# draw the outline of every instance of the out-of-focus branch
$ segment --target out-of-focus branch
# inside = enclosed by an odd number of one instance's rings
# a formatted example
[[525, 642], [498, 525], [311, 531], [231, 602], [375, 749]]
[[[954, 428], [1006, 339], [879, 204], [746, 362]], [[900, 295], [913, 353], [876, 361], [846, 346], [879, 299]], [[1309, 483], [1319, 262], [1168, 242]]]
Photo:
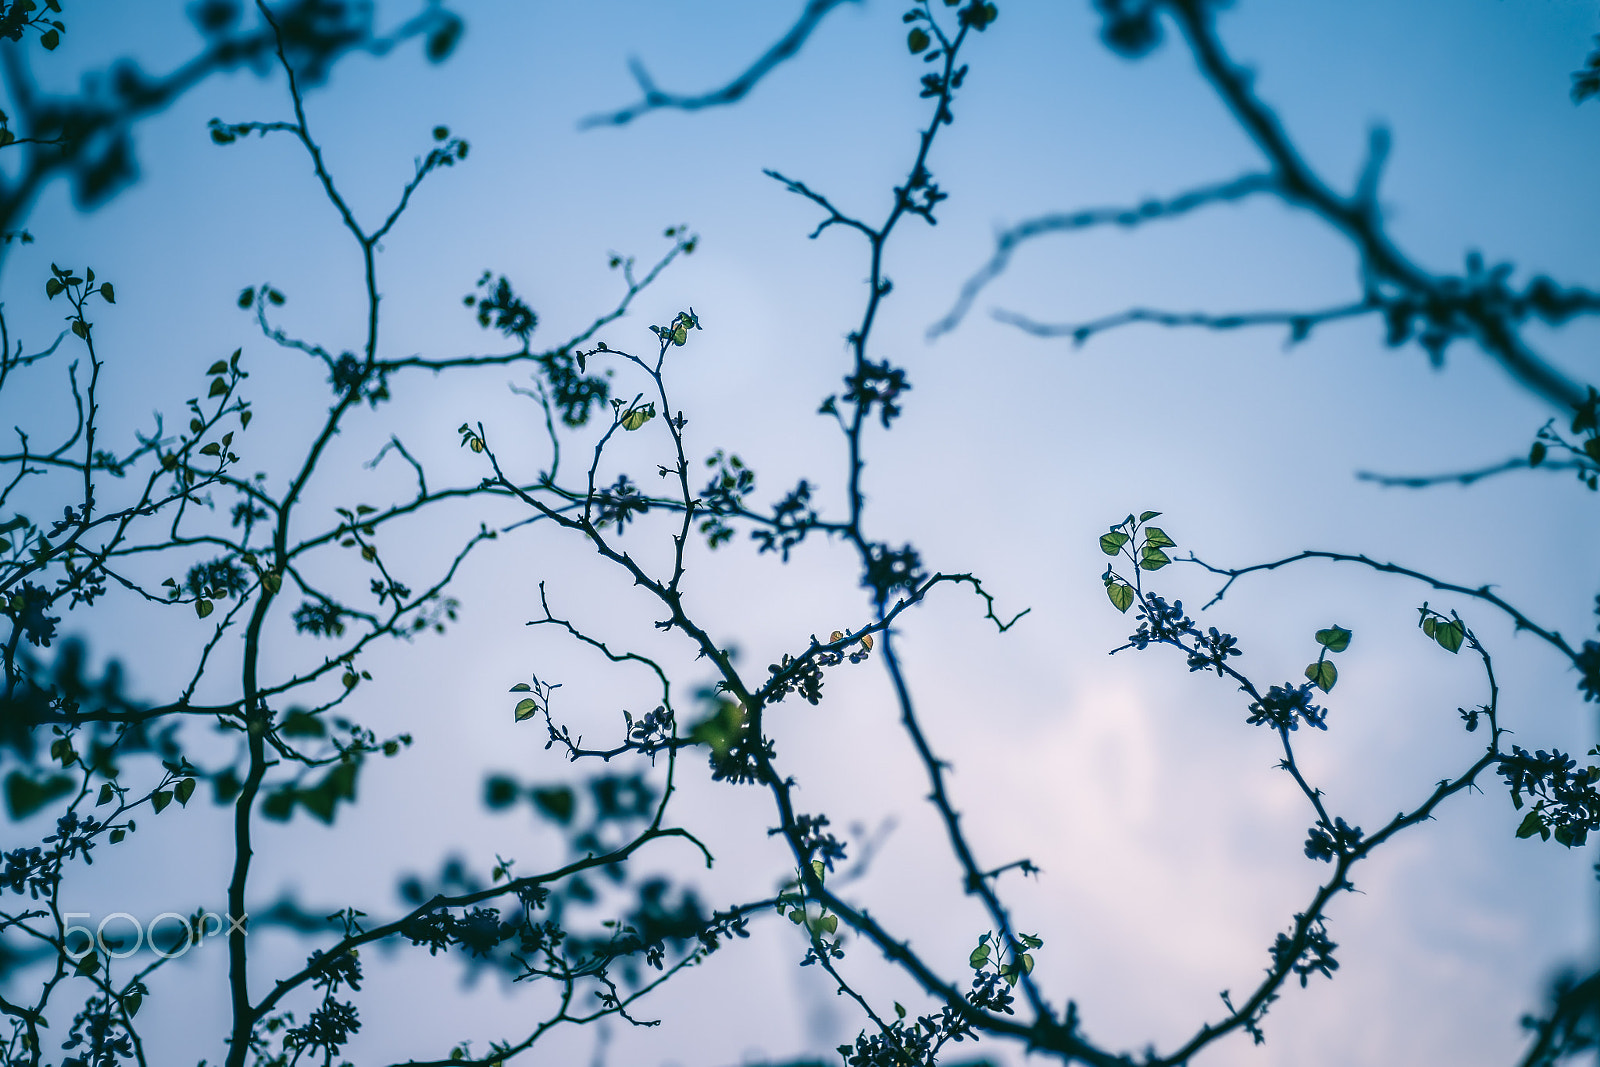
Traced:
[[1025, 220], [1001, 231], [995, 238], [995, 251], [989, 260], [965, 282], [949, 312], [927, 330], [927, 335], [931, 340], [955, 329], [969, 311], [980, 291], [1006, 270], [1016, 249], [1025, 242], [1048, 234], [1070, 232], [1110, 225], [1131, 229], [1149, 222], [1179, 217], [1207, 205], [1236, 201], [1260, 193], [1273, 192], [1276, 188], [1274, 177], [1268, 173], [1251, 173], [1229, 181], [1198, 187], [1165, 200], [1148, 199], [1137, 205], [1090, 208], [1075, 212], [1049, 214]]

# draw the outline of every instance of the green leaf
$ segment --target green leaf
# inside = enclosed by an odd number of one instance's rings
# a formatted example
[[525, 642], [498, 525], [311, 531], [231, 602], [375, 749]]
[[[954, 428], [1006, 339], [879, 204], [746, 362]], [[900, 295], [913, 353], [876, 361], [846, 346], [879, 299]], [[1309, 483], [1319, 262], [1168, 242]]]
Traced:
[[270, 793], [262, 800], [261, 811], [263, 817], [275, 821], [287, 821], [292, 814], [296, 798], [296, 792], [292, 786], [285, 786]]
[[575, 808], [575, 795], [570, 788], [563, 786], [558, 787], [536, 788], [531, 791], [531, 797], [537, 809], [548, 818], [564, 825], [571, 821]]
[[1156, 511], [1145, 511], [1139, 515], [1139, 522], [1144, 523], [1158, 516], [1163, 513]]
[[1020, 934], [1018, 941], [1025, 947], [1031, 949], [1037, 949], [1042, 947], [1044, 943], [1042, 939], [1035, 935]]
[[1516, 831], [1516, 838], [1524, 839], [1539, 833], [1543, 838], [1548, 838], [1548, 832], [1542, 819], [1537, 811], [1530, 810], [1524, 818]]
[[527, 692], [531, 691], [531, 686], [527, 683], [518, 683], [512, 687], [511, 686], [510, 692]]
[[85, 321], [81, 319], [74, 319], [71, 323], [71, 328], [73, 333], [82, 339], [87, 339], [88, 333], [88, 327]]
[[1464, 624], [1457, 620], [1452, 620], [1447, 622], [1441, 622], [1435, 628], [1434, 636], [1439, 645], [1453, 654], [1458, 653], [1464, 641], [1465, 631]]
[[53, 299], [53, 297], [60, 294], [65, 288], [61, 282], [55, 278], [49, 278], [46, 283], [47, 298]]
[[1336, 625], [1329, 628], [1317, 631], [1315, 635], [1317, 642], [1332, 652], [1344, 652], [1348, 647], [1352, 636], [1352, 632]]
[[978, 945], [969, 957], [969, 964], [975, 969], [980, 969], [987, 964], [990, 958], [991, 950], [991, 946], [985, 943]]
[[1028, 953], [1023, 953], [1018, 958], [1020, 969], [1023, 974], [1029, 974], [1033, 970], [1034, 962], [1032, 955]]
[[109, 839], [111, 844], [118, 844], [126, 837], [126, 831], [120, 828], [116, 828], [110, 831]]
[[130, 1018], [136, 1015], [142, 1005], [143, 993], [136, 989], [121, 998], [121, 1002], [125, 1011]]
[[173, 792], [169, 790], [158, 790], [153, 793], [151, 797], [153, 808], [156, 814], [163, 812], [173, 799]]
[[723, 699], [718, 702], [717, 709], [705, 718], [694, 724], [688, 737], [693, 741], [707, 744], [712, 750], [713, 759], [720, 761], [728, 756], [743, 734], [745, 723], [745, 712], [742, 705]]
[[1536, 441], [1532, 444], [1528, 461], [1530, 467], [1537, 467], [1545, 460], [1547, 453], [1547, 446], [1541, 441]]
[[281, 588], [282, 577], [280, 573], [276, 571], [267, 571], [262, 574], [261, 579], [262, 585], [269, 593], [276, 594]]
[[199, 451], [199, 454], [209, 456], [220, 456], [221, 446], [216, 442], [211, 442], [202, 447]]
[[1124, 583], [1114, 582], [1106, 586], [1107, 594], [1113, 604], [1121, 612], [1125, 614], [1135, 599], [1135, 593], [1132, 587]]
[[99, 288], [99, 293], [108, 304], [115, 304], [115, 295], [112, 283], [103, 283]]
[[110, 803], [115, 799], [115, 791], [109, 783], [104, 783], [100, 789], [96, 804], [97, 807]]
[[535, 715], [539, 709], [537, 702], [531, 698], [524, 698], [517, 703], [514, 710], [515, 721], [523, 721]]
[[1114, 531], [1100, 536], [1099, 542], [1102, 552], [1111, 556], [1117, 555], [1122, 546], [1129, 540], [1129, 536], [1126, 532]]
[[907, 1017], [907, 1012], [903, 1005], [896, 1001], [894, 1004], [894, 1008], [898, 1018], [903, 1020]]
[[1142, 550], [1139, 566], [1146, 570], [1154, 571], [1168, 565], [1171, 561], [1161, 548], [1152, 546], [1147, 544]]
[[225, 374], [228, 370], [228, 365], [226, 361], [218, 360], [212, 364], [206, 373], [209, 375], [218, 375]]
[[195, 603], [196, 612], [199, 618], [203, 619], [210, 615], [214, 609], [213, 601], [203, 598], [198, 598]]
[[1145, 546], [1158, 548], [1175, 547], [1176, 543], [1169, 538], [1160, 528], [1152, 527], [1146, 527], [1145, 532]]
[[174, 796], [181, 805], [185, 806], [195, 790], [196, 782], [194, 778], [190, 777], [179, 780], [174, 789]]
[[1337, 670], [1332, 662], [1325, 660], [1320, 660], [1309, 665], [1305, 671], [1305, 676], [1316, 686], [1325, 692], [1330, 692], [1337, 680]]
[[43, 33], [40, 38], [40, 45], [48, 51], [53, 51], [59, 46], [60, 40], [59, 32], [56, 29], [52, 28]]
[[100, 964], [97, 953], [89, 952], [78, 961], [74, 971], [74, 976], [91, 976], [99, 970]]
[[286, 715], [279, 727], [279, 733], [285, 737], [325, 737], [327, 732], [326, 726], [319, 717], [301, 708], [294, 708]]
[[242, 790], [242, 783], [234, 771], [230, 767], [216, 775], [213, 780], [214, 796], [217, 804], [227, 804], [233, 801]]
[[19, 770], [13, 770], [5, 779], [4, 789], [7, 808], [13, 821], [25, 818], [55, 800], [64, 796], [73, 790], [75, 782], [70, 776], [58, 774], [36, 780]]
[[639, 407], [633, 408], [624, 414], [621, 420], [621, 424], [626, 431], [636, 431], [655, 416], [655, 410], [652, 402]]
[[228, 390], [225, 380], [219, 377], [213, 379], [208, 394], [208, 398], [214, 398], [226, 394]]
[[931, 39], [928, 33], [919, 26], [911, 30], [908, 36], [908, 49], [913, 54], [920, 53], [927, 49], [931, 43]]
[[1435, 635], [1437, 623], [1436, 619], [1431, 616], [1427, 616], [1422, 619], [1421, 627], [1426, 636], [1432, 639]]

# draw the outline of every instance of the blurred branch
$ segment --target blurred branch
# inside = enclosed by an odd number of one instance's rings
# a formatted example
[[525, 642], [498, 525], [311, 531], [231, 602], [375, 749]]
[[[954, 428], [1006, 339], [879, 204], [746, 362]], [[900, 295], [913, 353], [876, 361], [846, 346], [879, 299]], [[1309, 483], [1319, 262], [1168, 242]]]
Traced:
[[1082, 323], [1055, 324], [1039, 323], [1019, 313], [1003, 310], [993, 311], [993, 318], [1036, 336], [1048, 338], [1070, 336], [1075, 345], [1081, 345], [1097, 333], [1136, 323], [1146, 323], [1171, 328], [1192, 327], [1218, 331], [1269, 325], [1287, 326], [1289, 330], [1289, 345], [1304, 340], [1315, 327], [1324, 323], [1359, 316], [1377, 310], [1378, 304], [1370, 299], [1358, 302], [1314, 311], [1271, 311], [1219, 314], [1174, 312], [1145, 308], [1135, 308]]
[[[1386, 475], [1369, 471], [1358, 471], [1356, 477], [1360, 480], [1372, 482], [1387, 487], [1414, 488], [1425, 488], [1446, 484], [1471, 485], [1478, 481], [1516, 470], [1530, 469], [1534, 467], [1526, 457], [1514, 457], [1495, 465], [1457, 473], [1422, 476]], [[1597, 470], [1594, 464], [1576, 460], [1548, 460], [1539, 465], [1539, 469], [1558, 471], [1570, 470], [1591, 473]]]
[[955, 329], [969, 311], [979, 292], [1006, 270], [1016, 249], [1025, 242], [1048, 234], [1070, 232], [1110, 225], [1131, 229], [1153, 221], [1176, 218], [1208, 205], [1236, 201], [1252, 195], [1277, 191], [1274, 176], [1268, 173], [1251, 173], [1225, 182], [1199, 187], [1165, 200], [1147, 200], [1133, 207], [1109, 207], [1091, 208], [1065, 214], [1050, 214], [1026, 220], [1001, 231], [995, 238], [995, 251], [989, 260], [965, 282], [950, 311], [927, 330], [928, 339], [934, 339]]

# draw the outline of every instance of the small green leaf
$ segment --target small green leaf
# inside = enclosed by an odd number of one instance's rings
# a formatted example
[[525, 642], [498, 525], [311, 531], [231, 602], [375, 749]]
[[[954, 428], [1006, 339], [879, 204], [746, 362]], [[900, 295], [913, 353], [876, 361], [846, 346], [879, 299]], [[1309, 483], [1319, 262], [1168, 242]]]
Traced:
[[53, 299], [53, 297], [60, 294], [65, 288], [61, 282], [55, 278], [49, 278], [46, 283], [47, 298]]
[[975, 969], [980, 969], [986, 965], [990, 958], [991, 946], [985, 943], [978, 945], [969, 957], [969, 964]]
[[78, 961], [74, 971], [75, 976], [91, 976], [99, 970], [100, 964], [97, 953], [89, 952]]
[[174, 788], [174, 796], [181, 805], [185, 806], [195, 790], [196, 782], [194, 778], [190, 777], [181, 779]]
[[169, 790], [158, 790], [153, 793], [151, 797], [153, 808], [156, 814], [163, 812], [173, 799], [173, 792]]
[[218, 375], [225, 374], [228, 370], [228, 365], [226, 361], [220, 360], [212, 364], [206, 373], [209, 375]]
[[110, 803], [115, 799], [115, 791], [109, 783], [104, 783], [100, 789], [96, 804], [97, 807]]
[[1114, 582], [1106, 586], [1107, 594], [1113, 604], [1121, 612], [1125, 614], [1135, 599], [1135, 593], [1132, 587], [1124, 583]]
[[518, 702], [514, 709], [515, 721], [523, 721], [535, 715], [539, 709], [537, 702], [531, 698], [524, 698]]
[[1022, 974], [1029, 974], [1033, 970], [1034, 962], [1032, 955], [1028, 953], [1024, 953], [1017, 957]]
[[1317, 631], [1315, 635], [1317, 642], [1332, 652], [1342, 652], [1348, 648], [1352, 635], [1351, 631], [1335, 625], [1329, 628]]
[[1156, 511], [1145, 511], [1139, 515], [1139, 522], [1144, 523], [1158, 516], [1163, 513]]
[[99, 288], [100, 294], [108, 304], [115, 304], [115, 295], [112, 283], [103, 283]]
[[1536, 441], [1532, 444], [1528, 461], [1530, 467], [1536, 467], [1543, 463], [1547, 454], [1547, 446], [1541, 441]]
[[1309, 665], [1305, 671], [1305, 676], [1316, 686], [1326, 692], [1330, 692], [1337, 680], [1337, 670], [1332, 662], [1325, 660], [1320, 660]]
[[519, 683], [511, 687], [510, 692], [527, 692], [531, 691], [531, 686], [527, 683]]
[[199, 451], [199, 454], [209, 456], [220, 456], [221, 446], [216, 442], [211, 442], [202, 447]]
[[122, 1005], [127, 1014], [130, 1018], [136, 1015], [142, 1005], [143, 993], [136, 989], [121, 998]]
[[126, 831], [120, 828], [116, 828], [110, 831], [109, 839], [111, 844], [118, 844], [126, 837]]
[[908, 36], [908, 49], [913, 54], [918, 54], [927, 49], [931, 43], [931, 39], [928, 33], [919, 26], [911, 30]]
[[1153, 571], [1168, 565], [1171, 561], [1161, 548], [1152, 546], [1147, 544], [1142, 550], [1139, 566], [1143, 569]]
[[1458, 653], [1464, 641], [1465, 631], [1464, 624], [1457, 620], [1452, 620], [1447, 622], [1441, 622], [1435, 628], [1434, 636], [1439, 645], [1453, 654]]
[[1158, 548], [1175, 547], [1176, 543], [1169, 538], [1160, 528], [1152, 527], [1146, 527], [1145, 532], [1145, 546]]
[[898, 1018], [903, 1020], [907, 1017], [907, 1012], [903, 1005], [897, 1001], [894, 1004], [894, 1009]]
[[213, 379], [208, 394], [208, 398], [213, 398], [227, 394], [228, 388], [224, 379], [219, 377]]
[[40, 44], [48, 51], [53, 51], [59, 46], [60, 40], [59, 32], [53, 28], [44, 32], [40, 38]]
[[203, 619], [210, 615], [214, 609], [214, 604], [210, 600], [203, 598], [198, 598], [195, 603], [195, 609], [198, 617]]
[[655, 416], [653, 402], [629, 410], [622, 416], [621, 423], [625, 431], [636, 431]]
[[1537, 811], [1530, 810], [1520, 824], [1516, 832], [1516, 838], [1523, 839], [1539, 834], [1547, 840], [1548, 832], [1542, 819]]
[[1121, 531], [1114, 531], [1100, 536], [1099, 543], [1102, 552], [1114, 557], [1129, 539], [1129, 535]]

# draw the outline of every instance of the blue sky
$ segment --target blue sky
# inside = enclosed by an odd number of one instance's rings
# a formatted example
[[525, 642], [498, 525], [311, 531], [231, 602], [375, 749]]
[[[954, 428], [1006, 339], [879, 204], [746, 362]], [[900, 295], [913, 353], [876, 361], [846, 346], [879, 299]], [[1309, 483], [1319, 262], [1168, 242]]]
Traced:
[[[955, 799], [994, 865], [1029, 855], [1046, 874], [1007, 886], [1021, 927], [1045, 935], [1038, 973], [1051, 998], [1078, 1000], [1089, 1035], [1114, 1048], [1172, 1047], [1261, 972], [1268, 948], [1326, 870], [1300, 853], [1310, 816], [1232, 691], [1155, 652], [1106, 657], [1130, 629], [1103, 597], [1096, 537], [1130, 510], [1157, 509], [1182, 550], [1240, 565], [1315, 547], [1367, 552], [1468, 584], [1489, 583], [1546, 625], [1580, 636], [1594, 626], [1596, 493], [1540, 472], [1418, 492], [1380, 488], [1353, 475], [1464, 470], [1521, 454], [1552, 411], [1465, 343], [1436, 371], [1416, 347], [1388, 350], [1375, 320], [1332, 325], [1290, 350], [1279, 330], [1206, 334], [1130, 326], [1075, 349], [994, 322], [995, 307], [1068, 322], [1140, 305], [1214, 311], [1327, 306], [1360, 295], [1351, 250], [1307, 216], [1262, 197], [1142, 229], [1043, 239], [1025, 248], [954, 333], [926, 340], [1003, 226], [1037, 214], [1169, 195], [1261, 165], [1176, 41], [1135, 63], [1104, 49], [1090, 4], [1011, 1], [969, 54], [973, 72], [930, 165], [949, 198], [932, 228], [910, 223], [895, 237], [876, 355], [907, 367], [914, 387], [894, 432], [871, 437], [868, 488], [873, 536], [916, 544], [932, 568], [978, 572], [1003, 605], [1032, 615], [999, 637], [969, 598], [942, 596], [905, 623], [901, 644], [934, 746], [953, 762]], [[579, 120], [634, 98], [625, 61], [638, 55], [664, 87], [697, 92], [735, 73], [782, 32], [798, 3], [461, 4], [468, 30], [455, 57], [433, 68], [413, 48], [347, 63], [306, 103], [332, 170], [366, 220], [384, 214], [439, 122], [472, 142], [467, 164], [431, 178], [383, 250], [385, 354], [481, 352], [486, 340], [460, 301], [484, 268], [510, 275], [541, 315], [544, 342], [576, 332], [617, 296], [609, 254], [659, 255], [664, 227], [688, 222], [702, 243], [602, 337], [620, 348], [691, 304], [705, 323], [672, 371], [695, 451], [735, 450], [757, 469], [762, 500], [808, 476], [836, 510], [845, 469], [839, 439], [815, 408], [842, 376], [867, 272], [862, 242], [837, 229], [808, 242], [817, 211], [761, 174], [772, 167], [870, 218], [883, 214], [926, 118], [897, 6], [870, 0], [834, 12], [803, 51], [737, 106], [581, 131]], [[1431, 270], [1457, 270], [1469, 249], [1577, 284], [1595, 276], [1597, 109], [1572, 106], [1567, 87], [1597, 28], [1594, 6], [1574, 0], [1410, 0], [1406, 3], [1242, 0], [1221, 16], [1221, 33], [1315, 166], [1348, 189], [1375, 122], [1395, 137], [1380, 199], [1397, 241]], [[48, 262], [91, 264], [119, 293], [96, 329], [108, 358], [109, 433], [130, 432], [202, 387], [204, 366], [242, 345], [259, 401], [245, 464], [292, 455], [325, 405], [321, 372], [266, 343], [233, 304], [240, 287], [270, 280], [288, 294], [284, 324], [337, 350], [360, 343], [360, 261], [288, 138], [212, 146], [204, 123], [289, 117], [282, 80], [240, 74], [211, 81], [139, 130], [140, 184], [86, 216], [52, 186], [0, 282], [14, 329], [50, 337], [57, 311], [39, 297]], [[598, 735], [647, 695], [525, 623], [544, 580], [557, 606], [615, 641], [665, 649], [688, 689], [706, 679], [684, 651], [659, 644], [630, 589], [576, 547], [535, 528], [504, 539], [462, 575], [463, 624], [448, 637], [378, 654], [361, 721], [418, 737], [415, 753], [369, 772], [359, 808], [333, 829], [264, 830], [259, 892], [293, 888], [314, 905], [394, 908], [393, 877], [455, 851], [485, 871], [498, 851], [533, 865], [557, 843], [520, 819], [481, 813], [478, 782], [488, 769], [553, 780], [569, 771], [506, 711], [505, 689], [532, 671], [561, 678], [574, 721]], [[1506, 1063], [1521, 1045], [1516, 1024], [1555, 967], [1594, 951], [1593, 853], [1519, 840], [1504, 788], [1487, 781], [1371, 860], [1329, 920], [1344, 967], [1274, 1005], [1261, 1049], [1235, 1040], [1199, 1062], [1281, 1064]], [[1353, 629], [1326, 735], [1301, 739], [1303, 757], [1345, 817], [1372, 827], [1473, 757], [1455, 710], [1482, 700], [1479, 678], [1415, 631], [1422, 588], [1317, 566], [1242, 583], [1204, 622], [1237, 633], [1260, 680], [1298, 676], [1322, 625]], [[946, 855], [881, 673], [838, 678], [821, 708], [784, 708], [775, 737], [812, 803], [841, 826], [895, 824], [859, 895], [955, 975], [983, 924]], [[611, 1031], [610, 1063], [713, 1064], [830, 1050], [861, 1023], [808, 969], [789, 923], [771, 922], [643, 1006], [661, 1028]], [[360, 469], [396, 428], [445, 482], [483, 475], [453, 431], [479, 419], [528, 472], [540, 465], [541, 425], [497, 371], [397, 385], [393, 406], [352, 419], [308, 508], [405, 496], [407, 471]], [[691, 600], [753, 664], [867, 616], [848, 551], [819, 543], [785, 568], [743, 546], [693, 555]], [[358, 1063], [439, 1052], [463, 1037], [511, 1036], [542, 1002], [537, 990], [459, 987], [453, 964], [395, 958], [372, 970]], [[222, 895], [221, 815], [196, 809], [150, 833], [144, 857], [97, 863], [91, 908], [156, 913]], [[1582, 751], [1595, 725], [1562, 661], [1481, 611], [1468, 618], [1492, 648], [1517, 743]], [[785, 872], [764, 797], [702, 782], [691, 759], [680, 812], [725, 859], [699, 883], [714, 902], [767, 892]], [[130, 51], [160, 70], [197, 45], [178, 5], [85, 7], [58, 53], [34, 59], [41, 82], [70, 88], [79, 70]], [[220, 1055], [221, 948], [180, 968], [146, 1010], [183, 1059]], [[187, 661], [159, 653], [202, 632], [124, 604], [85, 631], [151, 694], [187, 674]], [[1593, 378], [1593, 324], [1529, 335], [1573, 376]], [[421, 562], [482, 517], [462, 511], [414, 532], [395, 553]], [[922, 1002], [862, 945], [849, 962], [874, 996]], [[1171, 568], [1157, 585], [1195, 608], [1216, 590], [1195, 568]], [[46, 418], [60, 383], [43, 376], [27, 414]], [[592, 1032], [555, 1035], [560, 1055], [589, 1056]], [[657, 460], [654, 443], [625, 454], [637, 481]], [[262, 938], [267, 958], [292, 962], [305, 948]], [[690, 857], [665, 850], [646, 864], [681, 870]], [[291, 643], [275, 670], [320, 654]]]

